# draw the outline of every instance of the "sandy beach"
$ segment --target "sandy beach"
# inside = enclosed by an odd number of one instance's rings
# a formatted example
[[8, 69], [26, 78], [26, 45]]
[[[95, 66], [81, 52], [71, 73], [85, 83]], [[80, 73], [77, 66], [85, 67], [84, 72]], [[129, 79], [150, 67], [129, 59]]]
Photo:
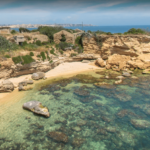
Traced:
[[[94, 65], [94, 63], [90, 63], [74, 62], [70, 62], [68, 63], [63, 63], [51, 70], [45, 73], [45, 75], [48, 79], [53, 78], [66, 76], [70, 77], [77, 74], [82, 72], [95, 70], [100, 69], [102, 69]], [[4, 102], [8, 101], [9, 98], [14, 95], [18, 93], [18, 92], [18, 90], [16, 87], [15, 90], [13, 92], [7, 93], [0, 93], [0, 104]], [[24, 81], [26, 79], [31, 79], [31, 75], [33, 74], [27, 74], [29, 75], [18, 76], [20, 77], [9, 78], [10, 81], [13, 82], [14, 85], [18, 85], [18, 83]], [[34, 81], [34, 83], [40, 82], [43, 80], [38, 80], [40, 81]], [[22, 94], [23, 96], [23, 92], [20, 92], [19, 93], [22, 93], [21, 96]], [[0, 82], [2, 81], [1, 79]]]

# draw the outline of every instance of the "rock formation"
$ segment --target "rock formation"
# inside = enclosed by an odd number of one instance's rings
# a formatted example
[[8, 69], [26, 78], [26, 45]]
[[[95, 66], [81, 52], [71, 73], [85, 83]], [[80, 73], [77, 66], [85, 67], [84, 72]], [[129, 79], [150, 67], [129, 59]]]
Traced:
[[14, 86], [12, 82], [8, 80], [3, 80], [0, 84], [0, 92], [9, 92], [14, 90]]
[[99, 66], [104, 67], [105, 62], [106, 60], [106, 66], [105, 64], [106, 69], [111, 69], [115, 71], [118, 71], [126, 69], [131, 69], [133, 70], [137, 68], [138, 69], [147, 69], [150, 65], [150, 36], [142, 35], [132, 35], [122, 36], [114, 35], [110, 36], [106, 35], [101, 35], [103, 36], [91, 37], [84, 37], [82, 42], [83, 44], [84, 50], [84, 54], [86, 54], [91, 55], [89, 54], [98, 55], [99, 53], [99, 58], [96, 62]]
[[41, 103], [37, 101], [30, 101], [28, 102], [23, 104], [23, 108], [31, 111], [36, 114], [46, 116], [44, 117], [49, 117], [50, 115], [49, 111], [48, 111], [47, 107], [43, 107]]

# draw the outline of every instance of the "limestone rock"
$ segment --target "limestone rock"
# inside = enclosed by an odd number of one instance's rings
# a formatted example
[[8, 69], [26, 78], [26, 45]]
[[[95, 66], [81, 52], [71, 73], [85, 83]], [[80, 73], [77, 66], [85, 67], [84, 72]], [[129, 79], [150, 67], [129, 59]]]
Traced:
[[139, 129], [143, 129], [150, 128], [150, 122], [145, 120], [133, 119], [129, 121], [131, 122], [131, 123], [135, 128]]
[[32, 73], [34, 74], [30, 77], [34, 80], [38, 80], [41, 79], [45, 77], [45, 73], [43, 72], [38, 72], [36, 73]]
[[3, 80], [0, 84], [0, 92], [6, 92], [13, 91], [14, 90], [14, 86], [12, 82], [8, 80]]
[[132, 75], [128, 72], [123, 72], [122, 75], [126, 77], [130, 77]]
[[101, 58], [99, 58], [96, 60], [96, 64], [100, 66], [101, 67], [105, 67], [106, 66], [106, 62]]
[[41, 103], [37, 101], [30, 101], [28, 102], [23, 104], [23, 108], [31, 111], [35, 113], [35, 114], [42, 115], [46, 117], [49, 117], [50, 115], [49, 111], [48, 111], [47, 107], [43, 107]]

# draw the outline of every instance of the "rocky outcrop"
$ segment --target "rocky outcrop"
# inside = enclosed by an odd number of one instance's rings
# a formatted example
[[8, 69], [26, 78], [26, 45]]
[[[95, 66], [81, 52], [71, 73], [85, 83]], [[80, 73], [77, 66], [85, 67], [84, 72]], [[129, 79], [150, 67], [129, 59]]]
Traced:
[[51, 63], [49, 61], [45, 62], [39, 61], [38, 60], [29, 64], [21, 65], [23, 64], [17, 63], [19, 64], [14, 64], [14, 63], [11, 59], [1, 60], [0, 65], [1, 63], [0, 72], [0, 79], [4, 78], [4, 79], [13, 77], [17, 77], [18, 76], [30, 74], [38, 72], [46, 72], [52, 69], [60, 64], [64, 62], [65, 61], [58, 58], [59, 59], [55, 60]]
[[14, 86], [12, 82], [8, 80], [5, 80], [1, 82], [0, 85], [0, 92], [9, 92], [14, 90]]
[[41, 72], [36, 72], [38, 73], [32, 73], [34, 74], [30, 77], [34, 80], [36, 80], [43, 79], [45, 77], [45, 73]]
[[133, 56], [137, 57], [137, 56], [141, 55], [141, 53], [145, 54], [150, 53], [150, 36], [144, 35], [126, 35], [122, 36], [116, 35], [102, 35], [100, 36], [94, 37], [88, 38], [90, 37], [84, 37], [82, 42], [83, 44], [84, 49], [84, 53], [89, 54], [99, 54], [103, 57], [104, 56], [109, 56], [114, 54], [125, 55], [133, 57]]
[[37, 101], [31, 101], [23, 104], [23, 108], [31, 111], [36, 114], [41, 115], [47, 117], [51, 116], [50, 115], [49, 111], [48, 111], [47, 107], [43, 107], [41, 103]]
[[137, 68], [138, 69], [146, 69], [150, 67], [150, 36], [142, 35], [129, 35], [125, 36], [111, 35], [112, 36], [104, 35], [100, 35], [102, 36], [92, 37], [84, 37], [82, 42], [83, 44], [84, 50], [84, 54], [91, 55], [89, 54], [98, 55], [100, 59], [97, 60], [97, 62], [101, 61], [99, 62], [101, 63], [97, 63], [100, 67], [104, 66], [103, 62], [106, 61], [106, 69], [111, 69], [115, 71], [125, 70], [123, 69], [129, 68], [133, 70]]
[[105, 67], [106, 66], [106, 62], [101, 58], [99, 58], [96, 60], [96, 64], [100, 66], [101, 67]]
[[95, 60], [99, 58], [100, 56], [96, 54], [87, 54], [81, 53], [83, 54], [80, 54], [71, 58], [66, 59], [67, 62], [79, 61], [86, 60]]

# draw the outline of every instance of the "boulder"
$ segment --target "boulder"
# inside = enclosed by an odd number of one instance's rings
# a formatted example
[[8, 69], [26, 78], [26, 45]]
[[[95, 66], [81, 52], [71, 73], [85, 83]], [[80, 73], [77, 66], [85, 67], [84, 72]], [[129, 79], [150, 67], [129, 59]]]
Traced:
[[31, 77], [33, 80], [37, 80], [41, 79], [45, 77], [45, 73], [43, 72], [36, 72], [38, 73], [33, 73]]
[[133, 126], [138, 129], [143, 129], [150, 128], [150, 122], [146, 120], [135, 119], [131, 119], [130, 121]]
[[18, 91], [25, 91], [25, 90], [24, 86], [20, 84], [18, 87]]
[[129, 77], [132, 75], [128, 72], [124, 72], [123, 71], [122, 76]]
[[8, 80], [5, 80], [1, 82], [0, 85], [0, 92], [9, 92], [14, 90], [14, 86], [12, 82]]
[[105, 67], [106, 66], [106, 62], [101, 58], [99, 58], [96, 60], [96, 64], [100, 66], [101, 67]]
[[49, 117], [50, 115], [50, 114], [47, 107], [43, 107], [41, 103], [37, 101], [30, 101], [28, 102], [23, 104], [23, 108], [31, 111], [36, 114], [46, 116], [44, 117]]

